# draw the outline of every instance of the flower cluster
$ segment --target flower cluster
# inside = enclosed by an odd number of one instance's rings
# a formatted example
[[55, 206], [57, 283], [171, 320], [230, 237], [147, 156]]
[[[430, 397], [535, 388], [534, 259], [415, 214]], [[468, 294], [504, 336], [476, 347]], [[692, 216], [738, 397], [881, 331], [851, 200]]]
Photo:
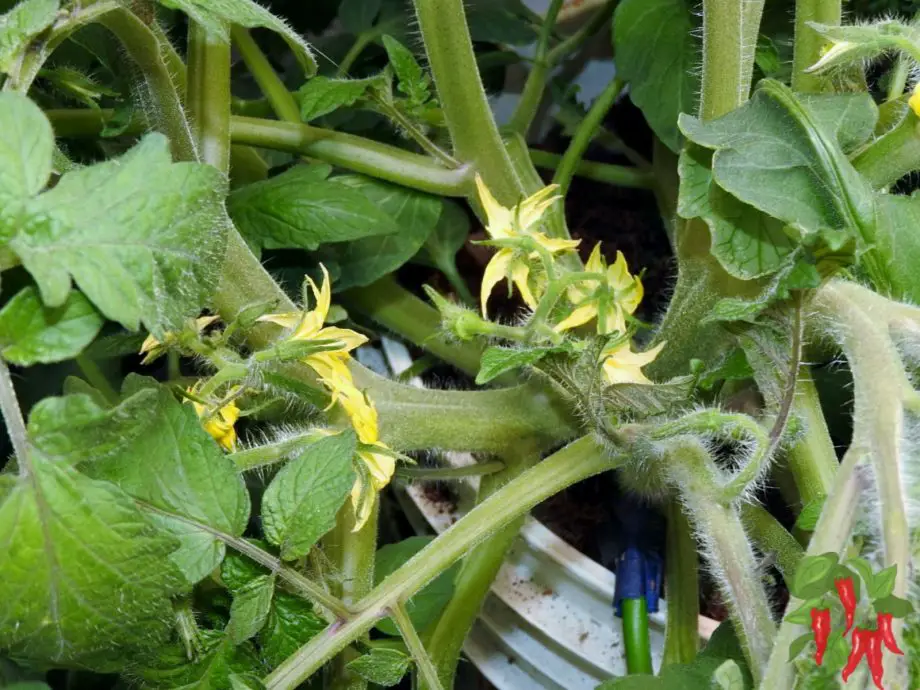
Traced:
[[[608, 267], [599, 242], [594, 248], [582, 272], [574, 275], [569, 271], [566, 277], [570, 284], [565, 293], [570, 307], [567, 314], [551, 329], [557, 333], [580, 327], [596, 320], [596, 333], [612, 337], [601, 353], [601, 368], [608, 384], [652, 384], [642, 371], [643, 367], [655, 360], [665, 343], [643, 353], [633, 352], [629, 344], [627, 319], [634, 313], [645, 294], [640, 278], [630, 273], [624, 255], [618, 251], [614, 264]], [[502, 207], [477, 175], [476, 181], [480, 202], [486, 216], [486, 230], [493, 244], [500, 247], [485, 269], [481, 291], [482, 316], [487, 317], [487, 302], [495, 286], [504, 278], [517, 287], [523, 302], [536, 311], [541, 300], [549, 294], [549, 285], [560, 266], [554, 261], [557, 256], [576, 249], [581, 241], [548, 237], [539, 228], [545, 211], [560, 197], [555, 194], [557, 185], [547, 186], [512, 208]]]

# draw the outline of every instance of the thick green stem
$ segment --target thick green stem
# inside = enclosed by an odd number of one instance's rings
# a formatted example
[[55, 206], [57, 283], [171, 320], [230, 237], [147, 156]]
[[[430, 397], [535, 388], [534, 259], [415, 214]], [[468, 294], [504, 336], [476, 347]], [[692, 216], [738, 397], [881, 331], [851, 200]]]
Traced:
[[445, 167], [429, 157], [353, 135], [314, 127], [308, 125], [237, 116], [231, 118], [231, 136], [234, 142], [304, 155], [331, 163], [348, 169], [429, 193], [446, 196], [466, 196], [471, 190], [472, 172], [469, 166], [454, 168]]
[[[477, 618], [483, 603], [500, 568], [524, 521], [523, 514], [492, 536], [466, 557], [461, 570], [456, 579], [452, 598], [445, 608], [428, 640], [427, 648], [442, 683], [448, 690], [453, 687], [455, 674], [463, 643]], [[480, 503], [523, 472], [539, 458], [539, 453], [517, 448], [514, 453], [505, 454], [506, 468], [503, 472], [482, 478], [478, 499]]]
[[228, 42], [214, 36], [212, 32], [192, 21], [189, 28], [188, 74], [186, 100], [193, 129], [198, 144], [197, 148], [200, 161], [210, 164], [225, 174], [229, 172], [230, 144], [229, 122], [230, 112], [230, 60], [231, 50]]
[[297, 102], [271, 66], [267, 58], [256, 43], [247, 29], [234, 25], [231, 29], [231, 36], [248, 69], [255, 79], [263, 93], [280, 119], [297, 123], [301, 121], [299, 108]]
[[580, 163], [590, 143], [608, 112], [622, 91], [624, 84], [620, 79], [614, 78], [605, 88], [593, 103], [588, 113], [577, 129], [554, 175], [553, 182], [559, 185], [561, 193], [565, 195]]
[[665, 564], [667, 619], [662, 665], [690, 663], [695, 659], [699, 646], [698, 622], [699, 618], [699, 582], [698, 549], [689, 524], [680, 503], [672, 498], [667, 504], [667, 530]]
[[[862, 455], [861, 449], [851, 448], [846, 455], [835, 478], [834, 485], [825, 505], [805, 555], [818, 555], [829, 552], [841, 553], [847, 543], [852, 525], [857, 513], [853, 508], [861, 492], [867, 487], [859, 481], [855, 469]], [[762, 679], [758, 687], [762, 690], [794, 687], [797, 667], [789, 662], [789, 648], [794, 639], [805, 631], [802, 626], [783, 620], [776, 636], [774, 647]], [[791, 596], [786, 612], [790, 612], [802, 605], [803, 601]]]
[[548, 59], [548, 52], [550, 37], [558, 15], [564, 0], [551, 0], [542, 24], [532, 65], [516, 108], [509, 123], [509, 128], [525, 137], [533, 122], [542, 100], [551, 64]]
[[703, 70], [700, 115], [703, 120], [715, 119], [737, 108], [748, 99], [753, 71], [754, 57], [764, 0], [703, 0]]
[[315, 672], [331, 657], [371, 628], [393, 605], [410, 597], [464, 555], [474, 546], [521, 516], [542, 501], [574, 483], [618, 466], [623, 459], [607, 455], [592, 437], [583, 437], [554, 454], [503, 487], [469, 513], [391, 575], [358, 604], [354, 617], [343, 624], [318, 635], [272, 672], [264, 681], [268, 690], [292, 690]]
[[[574, 169], [574, 175], [600, 182], [622, 187], [642, 189], [653, 189], [655, 185], [655, 176], [650, 172], [632, 167], [580, 160]], [[563, 161], [562, 155], [536, 149], [531, 149], [529, 153], [532, 161], [537, 167], [549, 169], [557, 169]]]
[[146, 93], [142, 94], [141, 100], [150, 126], [163, 132], [169, 137], [174, 157], [179, 160], [198, 160], [198, 154], [193, 134], [185, 115], [182, 102], [156, 36], [137, 16], [125, 9], [120, 8], [104, 15], [99, 21], [118, 38], [126, 52], [136, 64], [142, 76]]
[[639, 598], [624, 599], [621, 603], [622, 613], [622, 624], [627, 670], [628, 674], [653, 674], [649, 635], [647, 602], [644, 596]]
[[791, 579], [799, 562], [804, 554], [803, 549], [791, 534], [764, 508], [759, 505], [746, 503], [741, 505], [741, 517], [746, 530], [762, 553], [775, 556], [777, 565], [787, 583], [791, 588]]
[[501, 139], [483, 88], [471, 42], [462, 0], [413, 0], [426, 51], [456, 156], [462, 162], [473, 166], [500, 203], [510, 207], [519, 201], [525, 192]]
[[906, 175], [920, 168], [920, 121], [910, 109], [901, 122], [858, 154], [853, 160], [854, 166], [873, 187], [878, 189], [890, 186]]
[[438, 673], [421, 640], [403, 604], [398, 603], [391, 608], [395, 623], [415, 663], [417, 671], [417, 681], [420, 686], [426, 687], [430, 690], [444, 690], [438, 678]]
[[387, 276], [366, 287], [352, 289], [345, 292], [340, 299], [346, 308], [369, 317], [382, 326], [410, 342], [426, 349], [433, 354], [468, 374], [475, 375], [479, 370], [481, 356], [484, 348], [479, 342], [448, 342], [438, 335], [441, 327], [441, 316], [438, 311], [399, 285], [392, 276]]
[[832, 440], [831, 440], [815, 385], [808, 367], [801, 367], [798, 378], [794, 412], [803, 422], [805, 426], [804, 434], [789, 451], [787, 458], [788, 467], [794, 479], [803, 505], [822, 499], [829, 494], [839, 465]]
[[795, 31], [792, 78], [792, 89], [798, 92], [829, 92], [833, 90], [833, 82], [829, 77], [805, 72], [820, 59], [825, 39], [807, 24], [811, 22], [829, 25], [839, 25], [841, 21], [842, 7], [841, 0], [796, 0], [795, 9]]

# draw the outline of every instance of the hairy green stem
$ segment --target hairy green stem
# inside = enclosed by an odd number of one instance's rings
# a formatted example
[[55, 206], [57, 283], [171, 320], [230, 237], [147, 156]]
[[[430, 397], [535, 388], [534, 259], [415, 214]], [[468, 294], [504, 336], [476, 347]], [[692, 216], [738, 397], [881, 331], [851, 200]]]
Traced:
[[703, 120], [715, 119], [740, 106], [748, 99], [753, 71], [754, 57], [764, 0], [703, 0], [703, 45], [702, 86], [700, 106], [700, 115]]
[[590, 143], [606, 115], [622, 91], [625, 84], [619, 79], [615, 77], [594, 101], [589, 111], [577, 129], [554, 175], [553, 182], [559, 185], [562, 195], [566, 194], [577, 169]]
[[467, 25], [463, 0], [413, 0], [426, 52], [457, 158], [477, 171], [499, 202], [509, 207], [518, 202], [523, 195], [524, 189], [502, 142], [481, 81]]
[[551, 0], [542, 23], [538, 38], [534, 59], [516, 108], [509, 123], [509, 128], [525, 136], [530, 128], [539, 109], [543, 96], [549, 72], [552, 66], [548, 58], [548, 53], [550, 37], [558, 15], [564, 0]]
[[614, 8], [619, 0], [609, 0], [604, 4], [600, 6], [583, 26], [574, 33], [562, 40], [547, 53], [546, 60], [551, 65], [556, 65], [567, 56], [579, 49], [585, 42], [599, 31], [611, 18]]
[[198, 152], [192, 130], [186, 117], [181, 98], [164, 57], [158, 38], [144, 22], [126, 9], [119, 8], [102, 16], [98, 21], [116, 36], [129, 56], [137, 66], [142, 77], [146, 93], [142, 94], [141, 101], [150, 126], [163, 132], [168, 136], [174, 157], [179, 160], [198, 160]]
[[676, 499], [670, 499], [667, 505], [667, 528], [665, 562], [665, 578], [667, 610], [667, 620], [662, 665], [691, 663], [696, 656], [699, 648], [699, 582], [698, 549], [689, 524], [682, 507]]
[[438, 677], [438, 673], [421, 640], [409, 616], [404, 604], [398, 603], [391, 608], [391, 613], [399, 631], [415, 663], [418, 675], [417, 681], [421, 681], [420, 686], [426, 687], [430, 690], [444, 690]]
[[[655, 185], [655, 178], [652, 173], [632, 167], [590, 161], [580, 160], [574, 169], [574, 175], [600, 182], [622, 187], [642, 189], [653, 189]], [[532, 161], [537, 167], [549, 169], [557, 169], [563, 161], [562, 155], [536, 149], [531, 149], [529, 153]]]
[[787, 453], [787, 464], [796, 484], [803, 506], [828, 496], [838, 468], [838, 460], [829, 433], [815, 385], [808, 367], [802, 367], [799, 372], [794, 409], [794, 413], [802, 420], [805, 426], [804, 433]]
[[416, 467], [405, 465], [398, 466], [396, 472], [397, 476], [418, 481], [440, 481], [488, 475], [503, 471], [507, 467], [504, 462], [496, 460], [494, 461], [481, 462], [466, 466], [441, 468]]
[[234, 142], [308, 156], [358, 172], [422, 191], [444, 196], [466, 196], [471, 190], [472, 172], [469, 166], [454, 168], [445, 167], [429, 157], [353, 135], [314, 127], [308, 125], [236, 116], [231, 118], [231, 136]]
[[762, 553], [775, 556], [777, 565], [787, 584], [791, 587], [792, 577], [799, 562], [804, 554], [804, 550], [792, 535], [765, 508], [756, 504], [745, 503], [741, 505], [741, 518], [746, 531]]
[[235, 452], [229, 456], [240, 472], [248, 471], [268, 466], [292, 457], [297, 452], [321, 438], [315, 430], [310, 429], [278, 440]]
[[[480, 612], [483, 603], [500, 568], [524, 521], [523, 515], [494, 534], [464, 559], [463, 565], [455, 581], [452, 597], [442, 613], [428, 639], [427, 649], [445, 688], [452, 688], [463, 644]], [[477, 500], [479, 504], [539, 460], [539, 454], [525, 447], [505, 454], [506, 470], [482, 479]], [[434, 690], [431, 685], [425, 690]]]
[[474, 509], [392, 574], [357, 605], [353, 618], [316, 636], [264, 679], [267, 690], [292, 690], [315, 672], [331, 657], [367, 631], [396, 604], [411, 596], [491, 534], [523, 515], [534, 506], [570, 485], [604, 471], [616, 468], [622, 461], [622, 457], [605, 455], [604, 451], [592, 437], [583, 437], [560, 450], [503, 487]]
[[5, 361], [0, 358], [0, 412], [5, 423], [7, 432], [18, 462], [19, 474], [20, 478], [28, 478], [31, 473], [31, 464], [28, 454], [28, 435], [8, 366]]
[[186, 102], [192, 127], [198, 144], [197, 149], [200, 161], [211, 165], [225, 174], [229, 171], [230, 145], [229, 123], [230, 103], [230, 62], [231, 48], [228, 42], [214, 36], [210, 30], [194, 22], [190, 22], [189, 31], [188, 70]]
[[798, 92], [833, 92], [833, 81], [826, 76], [805, 72], [808, 68], [817, 63], [826, 40], [807, 24], [811, 22], [830, 25], [840, 25], [842, 13], [841, 0], [795, 0], [795, 30], [792, 77], [792, 88]]
[[231, 37], [248, 69], [255, 79], [261, 90], [280, 119], [297, 123], [301, 121], [300, 112], [297, 102], [271, 66], [268, 60], [246, 28], [235, 25], [231, 29]]

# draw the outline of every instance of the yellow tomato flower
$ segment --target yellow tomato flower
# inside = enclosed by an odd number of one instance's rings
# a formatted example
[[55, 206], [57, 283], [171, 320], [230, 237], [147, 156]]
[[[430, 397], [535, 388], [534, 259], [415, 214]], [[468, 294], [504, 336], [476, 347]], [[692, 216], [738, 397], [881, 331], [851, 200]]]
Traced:
[[[551, 254], [573, 249], [578, 246], [579, 241], [551, 238], [542, 233], [532, 229], [541, 219], [546, 209], [561, 197], [554, 194], [559, 185], [550, 185], [540, 190], [513, 208], [503, 207], [494, 197], [477, 174], [476, 181], [479, 198], [487, 219], [486, 230], [491, 239], [514, 239], [531, 238]], [[481, 291], [481, 306], [483, 317], [487, 316], [487, 301], [496, 284], [506, 277], [517, 287], [525, 303], [531, 308], [536, 307], [537, 299], [528, 285], [531, 262], [540, 256], [536, 251], [524, 255], [510, 247], [502, 247], [494, 255], [485, 269]]]
[[608, 384], [637, 384], [650, 385], [654, 383], [646, 377], [641, 370], [645, 366], [654, 361], [663, 348], [665, 343], [660, 344], [654, 348], [644, 353], [637, 353], [632, 351], [628, 340], [624, 340], [616, 344], [608, 347], [601, 353], [603, 374]]
[[373, 447], [357, 450], [357, 456], [367, 469], [367, 479], [371, 484], [366, 485], [363, 473], [359, 473], [351, 492], [351, 498], [355, 516], [355, 523], [354, 532], [360, 531], [372, 513], [377, 500], [378, 494], [390, 481], [395, 471], [396, 459], [390, 454], [386, 452], [376, 452], [373, 448], [387, 449], [383, 443], [376, 443]]
[[258, 321], [272, 323], [290, 330], [287, 339], [295, 341], [309, 341], [332, 340], [337, 341], [342, 345], [337, 349], [310, 354], [302, 361], [312, 368], [335, 396], [335, 389], [330, 386], [341, 381], [351, 382], [351, 376], [347, 366], [351, 351], [368, 341], [366, 337], [352, 330], [335, 327], [323, 327], [331, 305], [331, 289], [328, 271], [322, 264], [323, 283], [319, 289], [311, 278], [307, 278], [316, 302], [314, 309], [303, 312], [292, 312], [263, 315]]
[[[146, 355], [141, 363], [146, 365], [160, 356], [168, 345], [174, 341], [176, 335], [171, 332], [167, 332], [164, 336], [164, 342], [159, 341], [154, 335], [148, 335], [142, 344], [139, 354]], [[219, 317], [215, 315], [199, 317], [195, 321], [195, 325], [196, 331], [200, 333], [209, 325], [218, 319]]]
[[599, 285], [595, 282], [586, 282], [580, 285], [572, 286], [568, 291], [569, 300], [576, 306], [569, 316], [554, 327], [559, 332], [579, 326], [597, 317], [597, 332], [601, 334], [626, 331], [626, 315], [634, 313], [644, 295], [644, 289], [639, 278], [630, 274], [625, 258], [619, 250], [614, 264], [608, 267], [601, 251], [601, 244], [597, 243], [584, 267], [587, 272], [604, 274], [606, 278], [606, 285]]
[[920, 117], [920, 82], [918, 82], [913, 89], [910, 97], [908, 103], [910, 107], [914, 114]]
[[[233, 451], [236, 445], [237, 437], [234, 426], [240, 415], [240, 410], [233, 400], [212, 414], [208, 414], [208, 406], [193, 400], [191, 402], [198, 417], [203, 421], [202, 425], [205, 431], [209, 434], [227, 451]], [[194, 395], [198, 389], [196, 385], [187, 390]]]

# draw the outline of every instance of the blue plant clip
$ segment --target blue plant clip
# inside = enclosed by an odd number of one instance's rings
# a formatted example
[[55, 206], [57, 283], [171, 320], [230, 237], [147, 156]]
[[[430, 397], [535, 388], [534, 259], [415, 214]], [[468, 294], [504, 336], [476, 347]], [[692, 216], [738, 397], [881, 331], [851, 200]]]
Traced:
[[658, 613], [663, 574], [661, 558], [656, 553], [646, 553], [635, 547], [629, 547], [622, 553], [617, 562], [615, 591], [614, 596], [614, 609], [617, 617], [622, 617], [621, 601], [625, 599], [636, 599], [644, 596], [646, 600], [648, 613]]

